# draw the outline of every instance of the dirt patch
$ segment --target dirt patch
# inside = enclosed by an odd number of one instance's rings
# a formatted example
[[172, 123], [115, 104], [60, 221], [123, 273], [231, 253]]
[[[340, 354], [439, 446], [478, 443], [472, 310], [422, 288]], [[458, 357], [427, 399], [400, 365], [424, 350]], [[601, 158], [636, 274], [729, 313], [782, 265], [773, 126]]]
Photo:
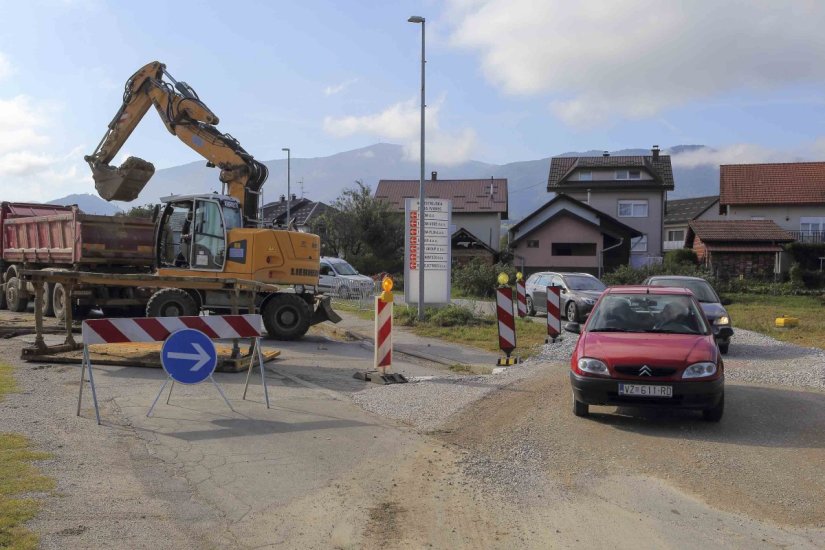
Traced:
[[382, 502], [370, 509], [369, 514], [368, 530], [377, 538], [387, 544], [391, 543], [400, 539], [400, 529], [407, 510], [397, 502], [389, 501], [391, 502]]

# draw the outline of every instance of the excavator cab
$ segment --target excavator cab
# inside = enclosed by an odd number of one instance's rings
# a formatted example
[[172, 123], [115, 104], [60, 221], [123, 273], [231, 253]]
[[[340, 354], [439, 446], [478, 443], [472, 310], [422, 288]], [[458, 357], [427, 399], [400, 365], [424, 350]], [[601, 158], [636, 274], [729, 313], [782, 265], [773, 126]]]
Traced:
[[105, 164], [94, 162], [93, 157], [85, 157], [91, 168], [96, 189], [101, 197], [108, 201], [114, 200], [128, 202], [135, 200], [154, 174], [155, 169], [153, 164], [137, 157], [130, 157], [118, 168]]

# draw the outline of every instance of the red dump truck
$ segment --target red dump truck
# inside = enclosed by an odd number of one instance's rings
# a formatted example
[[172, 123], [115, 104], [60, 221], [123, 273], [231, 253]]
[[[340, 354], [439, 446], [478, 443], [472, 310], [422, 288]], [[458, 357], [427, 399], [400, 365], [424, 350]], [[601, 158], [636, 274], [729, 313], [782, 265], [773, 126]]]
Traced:
[[[154, 260], [154, 224], [150, 219], [122, 216], [105, 216], [85, 214], [76, 206], [71, 206], [2, 202], [0, 208], [0, 307], [19, 312], [25, 311], [33, 297], [33, 288], [19, 278], [21, 271], [43, 269], [73, 271], [94, 271], [100, 273], [151, 273]], [[142, 314], [151, 292], [140, 288], [95, 286], [74, 289], [72, 308], [75, 315], [82, 315], [97, 306], [112, 315], [131, 313]], [[45, 288], [43, 310], [44, 314], [64, 318], [67, 305], [64, 290], [60, 283], [51, 283]]]

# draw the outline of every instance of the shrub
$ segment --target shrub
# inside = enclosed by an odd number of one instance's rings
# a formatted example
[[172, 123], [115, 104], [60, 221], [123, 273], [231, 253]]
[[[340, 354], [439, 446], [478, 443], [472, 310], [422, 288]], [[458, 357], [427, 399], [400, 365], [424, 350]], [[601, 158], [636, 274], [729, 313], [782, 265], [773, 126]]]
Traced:
[[663, 262], [664, 266], [671, 268], [684, 265], [697, 266], [699, 262], [696, 252], [692, 249], [684, 248], [669, 251], [665, 254]]
[[425, 325], [443, 327], [466, 326], [477, 326], [489, 324], [495, 322], [490, 318], [477, 316], [471, 309], [453, 304], [438, 308], [428, 306], [425, 310], [425, 319], [423, 323], [418, 320], [418, 311], [416, 307], [408, 305], [395, 308], [394, 320], [397, 325], [404, 326], [410, 326]]
[[819, 257], [825, 257], [825, 243], [814, 243], [794, 242], [785, 245], [785, 249], [791, 256], [794, 262], [798, 263], [803, 270], [819, 270]]
[[496, 265], [490, 265], [476, 258], [464, 265], [453, 269], [452, 276], [453, 284], [463, 295], [473, 297], [491, 297], [496, 284], [496, 278], [498, 273]]

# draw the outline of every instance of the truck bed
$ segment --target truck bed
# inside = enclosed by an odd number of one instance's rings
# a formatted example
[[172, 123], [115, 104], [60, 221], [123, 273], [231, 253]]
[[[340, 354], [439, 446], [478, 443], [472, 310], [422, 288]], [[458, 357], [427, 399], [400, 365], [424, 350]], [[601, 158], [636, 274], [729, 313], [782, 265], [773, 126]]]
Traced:
[[151, 266], [154, 259], [154, 223], [149, 219], [121, 216], [102, 216], [82, 213], [76, 206], [65, 207], [46, 205], [24, 205], [17, 203], [2, 203], [2, 237], [0, 245], [3, 261], [7, 263], [22, 263], [32, 266], [95, 266], [132, 267], [139, 268]]

